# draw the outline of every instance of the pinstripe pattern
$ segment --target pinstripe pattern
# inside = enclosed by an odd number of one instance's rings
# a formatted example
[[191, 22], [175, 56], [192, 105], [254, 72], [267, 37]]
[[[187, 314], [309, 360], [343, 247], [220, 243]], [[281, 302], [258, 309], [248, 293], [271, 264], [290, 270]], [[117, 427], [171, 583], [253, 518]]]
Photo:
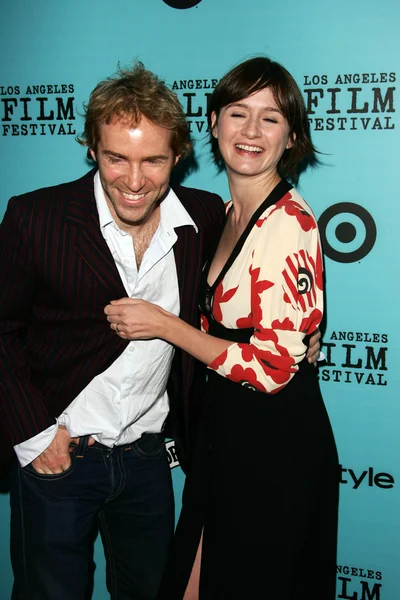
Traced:
[[[193, 228], [188, 226], [177, 229], [178, 240], [174, 247], [180, 291], [181, 317], [191, 325], [200, 327], [200, 318], [198, 308], [198, 284], [203, 265], [215, 247], [216, 238], [219, 238], [225, 213], [223, 204], [218, 196], [199, 190], [180, 187], [174, 190], [198, 227], [199, 233], [195, 232]], [[198, 408], [202, 391], [202, 384], [205, 374], [205, 367], [196, 361], [186, 352], [180, 352], [180, 390], [176, 398], [170, 391], [171, 415], [179, 414], [183, 407], [183, 414], [182, 418], [177, 417], [171, 431], [180, 452], [180, 461], [182, 465], [188, 458], [191, 433], [196, 427]], [[189, 420], [189, 398], [192, 410]], [[194, 376], [196, 376], [194, 386], [192, 383]]]
[[[0, 427], [3, 459], [10, 455], [11, 446], [30, 438], [49, 426], [64, 409], [97, 374], [105, 370], [122, 353], [128, 342], [115, 335], [104, 316], [103, 309], [110, 301], [127, 295], [110, 252], [100, 230], [93, 189], [93, 170], [78, 181], [39, 190], [10, 200], [0, 231]], [[223, 215], [222, 204], [217, 196], [186, 188], [176, 188], [176, 193], [198, 226], [200, 235], [196, 235], [192, 227], [179, 228], [175, 253], [181, 296], [181, 317], [196, 325], [197, 283], [204, 253], [211, 245], [211, 239], [218, 234]], [[182, 354], [183, 391], [186, 404], [193, 370], [193, 360]], [[5, 443], [8, 451], [4, 454]]]

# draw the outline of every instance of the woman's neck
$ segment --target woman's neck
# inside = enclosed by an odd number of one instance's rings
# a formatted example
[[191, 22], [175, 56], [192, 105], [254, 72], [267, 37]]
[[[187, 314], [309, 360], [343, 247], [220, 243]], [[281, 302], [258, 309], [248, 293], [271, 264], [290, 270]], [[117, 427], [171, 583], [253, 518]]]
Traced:
[[237, 222], [247, 223], [255, 211], [268, 196], [271, 192], [282, 179], [276, 171], [270, 175], [266, 177], [265, 174], [261, 177], [252, 177], [240, 175], [233, 173], [228, 173], [228, 181], [233, 205], [234, 219]]

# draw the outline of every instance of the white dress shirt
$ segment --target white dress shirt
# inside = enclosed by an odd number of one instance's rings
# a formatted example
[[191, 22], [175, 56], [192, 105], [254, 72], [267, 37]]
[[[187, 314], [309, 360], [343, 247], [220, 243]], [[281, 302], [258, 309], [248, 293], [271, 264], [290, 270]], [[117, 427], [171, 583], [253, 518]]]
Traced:
[[[99, 442], [109, 447], [134, 442], [145, 432], [160, 432], [170, 409], [166, 389], [174, 351], [171, 345], [160, 339], [132, 341], [108, 369], [96, 376], [82, 392], [78, 395], [58, 418], [56, 424], [26, 441], [14, 447], [21, 466], [28, 464], [42, 452], [53, 440], [59, 425], [64, 425], [72, 437], [91, 435]], [[133, 298], [139, 298], [159, 305], [175, 315], [179, 315], [179, 292], [173, 246], [177, 239], [176, 227], [190, 225], [197, 229], [195, 224], [173, 191], [170, 190], [160, 206], [160, 222], [138, 270], [134, 250], [132, 236], [118, 227], [110, 213], [98, 173], [94, 176], [94, 190], [102, 235], [107, 242], [128, 295]]]

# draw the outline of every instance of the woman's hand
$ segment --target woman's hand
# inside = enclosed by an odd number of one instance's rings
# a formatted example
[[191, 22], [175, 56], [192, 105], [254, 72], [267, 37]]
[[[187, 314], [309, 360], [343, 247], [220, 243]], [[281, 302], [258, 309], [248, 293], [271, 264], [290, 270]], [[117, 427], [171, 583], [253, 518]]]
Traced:
[[309, 343], [309, 347], [307, 353], [307, 358], [309, 363], [313, 363], [316, 367], [319, 356], [321, 347], [320, 341], [321, 335], [320, 329], [316, 329], [318, 330], [311, 336]]
[[205, 364], [209, 364], [233, 343], [207, 334], [198, 330], [176, 316], [157, 305], [139, 299], [123, 298], [108, 304], [104, 310], [111, 327], [122, 339], [141, 340], [160, 338], [184, 350]]
[[166, 320], [173, 315], [169, 313], [157, 305], [139, 299], [125, 298], [113, 301], [105, 307], [104, 311], [112, 329], [123, 339], [145, 339], [162, 338]]

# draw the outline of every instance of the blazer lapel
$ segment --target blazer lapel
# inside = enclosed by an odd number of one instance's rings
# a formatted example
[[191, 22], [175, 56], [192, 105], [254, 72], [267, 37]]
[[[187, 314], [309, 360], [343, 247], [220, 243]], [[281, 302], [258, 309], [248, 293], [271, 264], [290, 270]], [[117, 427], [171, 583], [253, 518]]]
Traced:
[[174, 246], [174, 253], [178, 279], [180, 298], [180, 317], [187, 322], [194, 326], [198, 326], [198, 284], [201, 271], [201, 237], [192, 226], [184, 226], [176, 229], [178, 237], [177, 241]]
[[124, 287], [114, 260], [106, 242], [101, 233], [97, 209], [94, 194], [93, 178], [94, 172], [91, 172], [77, 183], [76, 194], [69, 198], [66, 219], [70, 224], [75, 226], [78, 232], [76, 245], [76, 249], [82, 259], [104, 286], [112, 290], [115, 298], [123, 297], [128, 295]]

